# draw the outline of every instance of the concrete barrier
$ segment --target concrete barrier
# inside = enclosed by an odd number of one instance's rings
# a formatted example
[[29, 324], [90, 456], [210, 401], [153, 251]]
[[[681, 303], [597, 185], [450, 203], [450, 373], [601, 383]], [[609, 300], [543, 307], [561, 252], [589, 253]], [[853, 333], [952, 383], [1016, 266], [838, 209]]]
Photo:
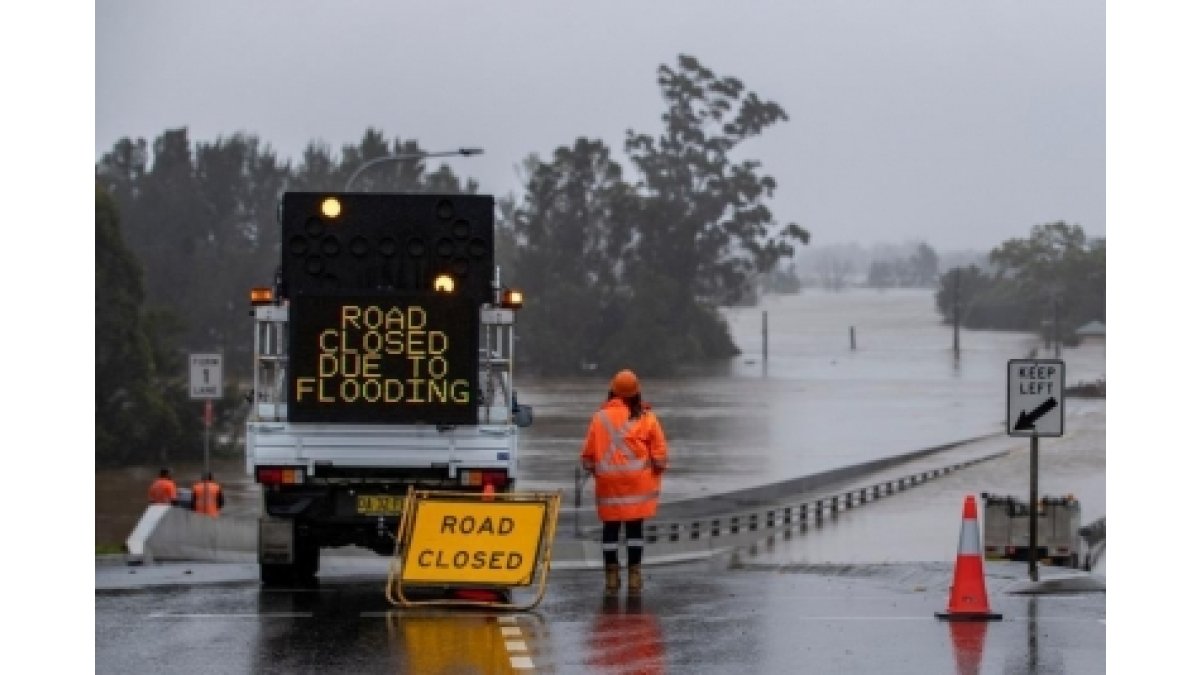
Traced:
[[157, 504], [150, 505], [127, 540], [128, 561], [132, 564], [151, 563], [160, 560], [191, 560], [229, 562], [257, 562], [258, 518], [208, 517], [186, 509]]

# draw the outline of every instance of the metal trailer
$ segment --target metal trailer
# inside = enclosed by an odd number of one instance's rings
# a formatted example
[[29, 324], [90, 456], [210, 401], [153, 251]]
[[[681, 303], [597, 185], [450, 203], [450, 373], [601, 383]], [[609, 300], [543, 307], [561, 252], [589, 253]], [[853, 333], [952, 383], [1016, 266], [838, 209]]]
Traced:
[[[1028, 560], [1030, 545], [1029, 537], [1030, 513], [1029, 503], [1015, 497], [981, 493], [984, 509], [983, 518], [984, 554], [987, 559]], [[1058, 497], [1044, 496], [1039, 500], [1037, 513], [1038, 527], [1037, 558], [1048, 561], [1055, 565], [1078, 568], [1081, 561], [1080, 502], [1072, 495]]]

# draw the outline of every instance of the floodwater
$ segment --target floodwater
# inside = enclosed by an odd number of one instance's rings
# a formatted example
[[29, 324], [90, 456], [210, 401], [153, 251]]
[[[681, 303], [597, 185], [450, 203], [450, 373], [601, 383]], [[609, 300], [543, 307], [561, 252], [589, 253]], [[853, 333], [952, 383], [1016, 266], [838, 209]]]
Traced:
[[[725, 312], [742, 355], [705, 371], [668, 379], [644, 379], [643, 398], [652, 404], [668, 436], [672, 469], [664, 480], [664, 498], [671, 500], [779, 481], [946, 443], [1002, 432], [1007, 412], [1007, 360], [1026, 357], [1041, 346], [1037, 337], [1024, 333], [960, 330], [960, 358], [954, 359], [952, 328], [942, 324], [930, 289], [857, 289], [836, 293], [809, 291], [796, 295], [767, 297], [759, 307], [730, 309]], [[525, 487], [540, 489], [566, 486], [573, 491], [575, 461], [590, 414], [605, 396], [608, 373], [590, 379], [518, 381], [522, 402], [534, 404], [535, 424], [524, 432], [520, 465]], [[1104, 377], [1104, 353], [1102, 344], [1062, 349], [1068, 385]], [[767, 314], [767, 360], [762, 359], [763, 312]], [[1043, 349], [1038, 358], [1053, 357]]]
[[[643, 396], [659, 416], [669, 441], [672, 468], [663, 483], [664, 500], [677, 500], [787, 479], [950, 442], [1004, 431], [1008, 359], [1029, 357], [1041, 342], [1030, 334], [963, 330], [960, 334], [961, 357], [953, 357], [951, 328], [941, 323], [931, 289], [849, 290], [837, 293], [810, 291], [788, 296], [769, 296], [758, 306], [724, 311], [743, 355], [672, 378], [643, 378]], [[536, 490], [562, 489], [569, 500], [574, 493], [576, 459], [590, 415], [604, 398], [610, 373], [567, 378], [532, 378], [516, 373], [520, 402], [534, 406], [534, 426], [522, 430], [518, 488]], [[146, 491], [158, 467], [141, 467], [96, 473], [96, 542], [122, 543], [144, 509]], [[213, 461], [213, 470], [227, 490], [228, 513], [257, 513], [259, 499], [240, 458]], [[1092, 381], [1105, 376], [1103, 345], [1063, 348], [1067, 384]], [[187, 486], [199, 475], [200, 466], [172, 466], [181, 485]], [[763, 312], [767, 314], [768, 358], [762, 358]], [[592, 501], [589, 485], [583, 492], [585, 505]], [[1043, 349], [1037, 356], [1046, 359], [1054, 354]]]

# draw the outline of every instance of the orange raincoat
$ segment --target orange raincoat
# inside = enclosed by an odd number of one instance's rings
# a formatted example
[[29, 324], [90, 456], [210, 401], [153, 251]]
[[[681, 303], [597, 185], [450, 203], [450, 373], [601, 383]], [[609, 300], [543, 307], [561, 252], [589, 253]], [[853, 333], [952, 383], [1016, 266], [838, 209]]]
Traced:
[[595, 487], [598, 516], [603, 521], [625, 521], [649, 518], [655, 515], [661, 487], [661, 477], [668, 464], [668, 450], [664, 434], [655, 415], [643, 404], [643, 414], [637, 420], [630, 420], [630, 410], [620, 398], [613, 398], [606, 402], [592, 419], [580, 458], [585, 469], [595, 474]]
[[220, 485], [214, 481], [206, 480], [193, 484], [193, 511], [212, 517], [218, 517], [220, 509], [224, 503], [224, 498]]
[[148, 493], [148, 499], [150, 503], [154, 503], [171, 504], [177, 497], [177, 490], [175, 482], [171, 478], [161, 477], [153, 482]]

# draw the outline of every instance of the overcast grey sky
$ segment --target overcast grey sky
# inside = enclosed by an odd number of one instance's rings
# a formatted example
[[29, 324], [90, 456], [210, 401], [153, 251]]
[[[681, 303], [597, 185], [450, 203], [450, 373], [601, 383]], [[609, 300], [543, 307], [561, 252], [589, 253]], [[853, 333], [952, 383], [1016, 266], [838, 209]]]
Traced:
[[740, 156], [758, 158], [780, 185], [771, 205], [779, 221], [797, 221], [814, 233], [814, 243], [926, 241], [940, 250], [989, 249], [1008, 238], [1027, 236], [1032, 225], [1057, 219], [1079, 224], [1092, 236], [1105, 235], [1105, 5], [1095, 0], [977, 2], [960, 0], [844, 0], [640, 2], [452, 2], [265, 0], [208, 0], [201, 2], [102, 0], [96, 3], [96, 157], [124, 136], [151, 140], [168, 128], [188, 126], [192, 140], [212, 141], [239, 131], [255, 134], [284, 158], [297, 159], [307, 143], [317, 138], [338, 149], [372, 125], [391, 136], [416, 139], [429, 151], [481, 145], [484, 156], [451, 160], [456, 172], [478, 178], [486, 193], [520, 192], [515, 166], [530, 152], [545, 155], [580, 136], [599, 137], [622, 155], [625, 130], [657, 132], [663, 106], [655, 81], [655, 68], [687, 52], [720, 74], [738, 76], [752, 91], [781, 104], [791, 118], [746, 146]]

